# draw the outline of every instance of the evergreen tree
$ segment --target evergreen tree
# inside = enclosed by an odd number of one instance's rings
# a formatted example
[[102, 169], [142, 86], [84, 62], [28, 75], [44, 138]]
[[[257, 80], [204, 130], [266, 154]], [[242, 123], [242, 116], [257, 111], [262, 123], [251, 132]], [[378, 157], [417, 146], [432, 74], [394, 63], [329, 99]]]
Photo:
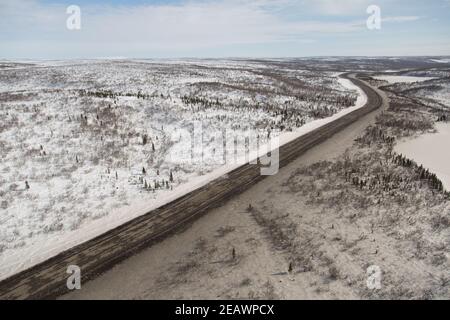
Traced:
[[142, 137], [142, 144], [145, 146], [147, 144], [148, 140], [148, 137], [145, 133]]

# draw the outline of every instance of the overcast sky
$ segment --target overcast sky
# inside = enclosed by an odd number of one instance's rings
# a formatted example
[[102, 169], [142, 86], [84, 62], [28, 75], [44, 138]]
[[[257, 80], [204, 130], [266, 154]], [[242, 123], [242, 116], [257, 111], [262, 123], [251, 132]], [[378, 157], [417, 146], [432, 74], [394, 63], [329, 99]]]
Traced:
[[[356, 55], [362, 56], [399, 55], [450, 55], [450, 0], [224, 0], [158, 0], [154, 1], [134, 0], [70, 0], [0, 0], [0, 58], [13, 59], [25, 59], [102, 58], [108, 57], [150, 58], [201, 57], [286, 57]], [[373, 4], [380, 6], [382, 19], [381, 30], [370, 30], [366, 27], [367, 7]], [[67, 15], [66, 10], [69, 5], [78, 5], [81, 10], [81, 30], [69, 30], [66, 26]]]

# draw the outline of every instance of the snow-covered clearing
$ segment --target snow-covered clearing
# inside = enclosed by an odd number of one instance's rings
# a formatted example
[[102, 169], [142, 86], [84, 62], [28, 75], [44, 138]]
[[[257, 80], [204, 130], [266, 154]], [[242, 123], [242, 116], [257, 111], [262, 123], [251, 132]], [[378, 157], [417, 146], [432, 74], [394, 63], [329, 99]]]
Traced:
[[[244, 61], [172, 61], [166, 64], [159, 61], [105, 61], [61, 61], [3, 69], [0, 73], [0, 197], [0, 278], [4, 278], [44, 260], [166, 203], [224, 174], [239, 164], [229, 160], [235, 149], [224, 148], [221, 133], [231, 134], [233, 140], [253, 134], [260, 146], [277, 137], [284, 143], [364, 105], [367, 97], [348, 80], [338, 79], [337, 74], [288, 68], [281, 70], [269, 65]], [[196, 122], [201, 124], [200, 152], [193, 152], [191, 139]], [[249, 157], [256, 156], [252, 144], [243, 148]]]
[[443, 183], [447, 191], [450, 191], [450, 150], [449, 146], [450, 138], [450, 123], [436, 123], [437, 133], [425, 134], [415, 138], [401, 141], [395, 148], [396, 153], [405, 155], [409, 158], [414, 160], [437, 175], [438, 177]]
[[430, 61], [434, 62], [439, 63], [447, 64], [450, 63], [450, 59], [431, 59]]
[[425, 77], [405, 76], [376, 76], [372, 78], [382, 81], [386, 81], [390, 83], [390, 84], [401, 83], [408, 83], [421, 82], [436, 79], [432, 77]]

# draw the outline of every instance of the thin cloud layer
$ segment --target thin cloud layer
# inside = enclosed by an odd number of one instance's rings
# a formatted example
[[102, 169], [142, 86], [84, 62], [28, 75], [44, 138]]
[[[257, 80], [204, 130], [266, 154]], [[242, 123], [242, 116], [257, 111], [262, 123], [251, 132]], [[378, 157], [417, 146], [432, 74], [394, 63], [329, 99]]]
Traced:
[[[82, 28], [78, 31], [69, 31], [66, 27], [66, 10], [67, 4], [42, 2], [35, 0], [0, 0], [0, 37], [4, 54], [15, 57], [32, 57], [34, 52], [36, 57], [71, 56], [81, 57], [126, 55], [143, 57], [148, 56], [206, 56], [200, 52], [216, 52], [225, 47], [228, 55], [239, 56], [244, 46], [248, 52], [255, 52], [258, 48], [265, 54], [270, 53], [269, 46], [285, 46], [287, 54], [292, 46], [323, 41], [327, 38], [339, 38], [360, 35], [368, 32], [365, 26], [366, 10], [369, 0], [300, 0], [239, 0], [171, 2], [154, 4], [133, 3], [113, 5], [94, 2], [80, 5], [82, 14]], [[384, 23], [410, 23], [420, 19], [419, 15], [390, 15], [382, 17]], [[340, 17], [326, 18], [330, 15]]]

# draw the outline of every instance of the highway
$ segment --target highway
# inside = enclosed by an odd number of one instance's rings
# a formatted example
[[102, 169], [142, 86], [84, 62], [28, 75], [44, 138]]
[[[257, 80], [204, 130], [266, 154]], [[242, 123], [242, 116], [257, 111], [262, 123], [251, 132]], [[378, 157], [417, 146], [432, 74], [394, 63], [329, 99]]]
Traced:
[[[260, 174], [261, 165], [246, 164], [230, 172], [226, 175], [164, 206], [135, 219], [96, 238], [88, 241], [58, 255], [40, 264], [13, 276], [0, 282], [0, 299], [51, 299], [67, 293], [66, 282], [68, 275], [66, 271], [69, 265], [78, 265], [82, 271], [82, 283], [86, 283], [111, 269], [115, 265], [165, 239], [181, 228], [224, 204], [237, 195], [253, 187], [266, 177]], [[373, 88], [364, 81], [357, 79], [355, 75], [349, 74], [345, 76], [362, 89], [368, 97], [368, 101], [365, 106], [296, 139], [280, 147], [280, 168], [284, 167], [295, 162], [301, 161], [302, 157], [312, 149], [321, 145], [327, 145], [331, 138], [336, 139], [333, 144], [338, 146], [340, 150], [355, 138], [357, 134], [373, 121], [376, 115], [387, 107], [388, 103], [386, 97], [377, 89]], [[338, 135], [346, 131], [345, 135]]]

